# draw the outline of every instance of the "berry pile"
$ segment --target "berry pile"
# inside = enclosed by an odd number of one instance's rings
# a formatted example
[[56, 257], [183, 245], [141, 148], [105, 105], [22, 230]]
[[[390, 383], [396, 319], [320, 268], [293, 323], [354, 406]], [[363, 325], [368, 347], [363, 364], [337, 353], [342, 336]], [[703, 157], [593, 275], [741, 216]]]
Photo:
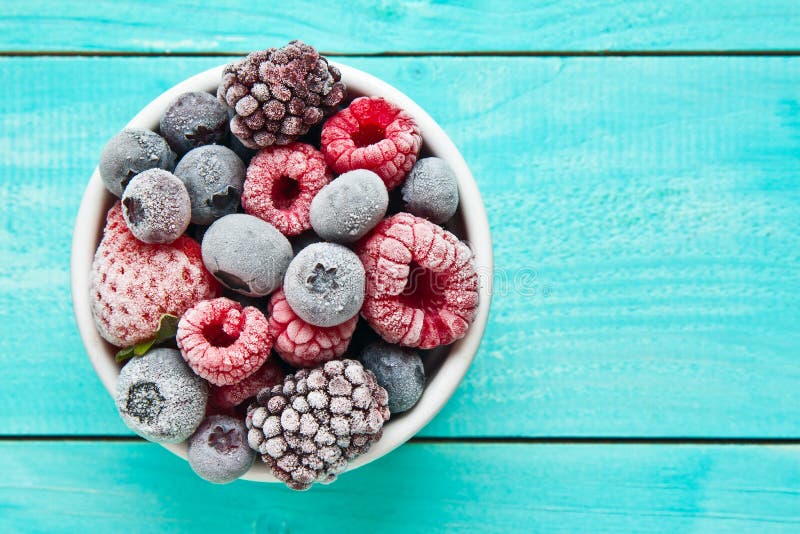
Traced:
[[410, 114], [380, 97], [364, 96], [349, 99], [339, 71], [313, 48], [295, 40], [284, 47], [254, 53], [226, 68], [216, 96], [198, 91], [177, 96], [161, 117], [158, 132], [126, 128], [110, 140], [101, 154], [99, 169], [103, 184], [119, 200], [111, 207], [91, 271], [92, 310], [99, 334], [118, 348], [117, 361], [126, 360], [117, 381], [116, 404], [123, 421], [143, 438], [160, 443], [187, 442], [190, 467], [201, 477], [215, 483], [229, 483], [247, 472], [258, 454], [276, 477], [294, 489], [306, 489], [316, 482], [330, 482], [379, 438], [390, 416], [412, 409], [425, 391], [425, 350], [452, 343], [465, 335], [478, 305], [478, 280], [470, 248], [442, 226], [456, 213], [459, 201], [456, 175], [444, 160], [424, 156], [420, 129]]

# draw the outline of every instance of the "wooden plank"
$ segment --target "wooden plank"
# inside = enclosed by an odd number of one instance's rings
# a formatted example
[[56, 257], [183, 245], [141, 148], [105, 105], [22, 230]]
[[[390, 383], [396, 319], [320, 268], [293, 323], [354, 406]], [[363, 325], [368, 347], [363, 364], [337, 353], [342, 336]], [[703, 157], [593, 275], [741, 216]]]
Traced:
[[228, 532], [351, 532], [354, 524], [364, 531], [397, 532], [449, 532], [460, 530], [475, 532], [786, 532], [800, 529], [800, 449], [793, 447], [634, 445], [415, 444], [404, 447], [377, 462], [344, 476], [330, 486], [319, 486], [299, 495], [281, 486], [239, 481], [227, 486], [215, 486], [198, 479], [186, 464], [155, 445], [140, 443], [0, 442], [0, 531], [71, 532], [90, 526], [101, 531], [195, 532], [216, 530]]
[[[428, 436], [651, 436], [800, 437], [800, 367], [796, 364], [800, 336], [800, 58], [550, 58], [354, 58], [349, 62], [393, 83], [419, 101], [449, 132], [473, 169], [490, 213], [498, 272], [490, 325], [473, 369], [444, 411], [422, 433]], [[0, 61], [4, 84], [0, 107], [0, 258], [0, 377], [0, 407], [2, 434], [127, 434], [84, 356], [72, 322], [68, 289], [68, 247], [78, 199], [105, 140], [160, 91], [195, 72], [221, 61], [214, 58], [8, 58]]]
[[200, 10], [195, 2], [163, 2], [150, 1], [97, 2], [32, 0], [27, 2], [0, 2], [0, 51], [16, 51], [241, 52], [278, 45], [298, 37], [326, 51], [352, 54], [393, 52], [516, 51], [577, 51], [784, 50], [800, 48], [800, 4], [794, 0], [705, 2], [686, 0], [655, 1], [581, 0], [574, 2], [533, 2], [517, 0], [452, 2], [318, 2], [307, 0], [280, 3], [236, 2], [205, 3]]

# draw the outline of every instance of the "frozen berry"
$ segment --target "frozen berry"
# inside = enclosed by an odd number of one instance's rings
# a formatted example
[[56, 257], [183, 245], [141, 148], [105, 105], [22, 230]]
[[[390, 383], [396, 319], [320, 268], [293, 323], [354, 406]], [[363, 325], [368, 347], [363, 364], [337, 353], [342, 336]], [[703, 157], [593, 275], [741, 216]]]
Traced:
[[367, 273], [365, 302], [361, 312], [372, 328], [388, 342], [426, 349], [450, 343], [464, 336], [475, 315], [478, 302], [478, 279], [471, 250], [455, 236], [427, 220], [405, 213], [400, 213], [382, 221], [360, 244], [358, 252]]
[[236, 113], [230, 124], [231, 132], [250, 148], [264, 148], [274, 144], [285, 145], [295, 140], [334, 111], [345, 95], [345, 88], [338, 70], [327, 62], [314, 48], [299, 41], [292, 41], [285, 47], [254, 52], [240, 61], [227, 65], [217, 93], [219, 101], [234, 109]]
[[328, 163], [338, 175], [356, 169], [368, 169], [379, 175], [389, 190], [399, 185], [415, 163], [422, 143], [420, 131], [415, 121], [409, 114], [382, 98], [374, 97], [360, 97], [325, 123], [321, 137], [321, 147]]
[[122, 212], [128, 227], [136, 238], [146, 243], [171, 243], [185, 232], [189, 224], [191, 215], [191, 206], [189, 196], [183, 183], [170, 172], [162, 169], [150, 169], [135, 176], [128, 185], [122, 195]]
[[283, 383], [262, 391], [257, 395], [256, 402], [249, 406], [246, 421], [249, 445], [260, 453], [263, 461], [268, 464], [275, 476], [294, 490], [305, 490], [315, 482], [330, 483], [345, 469], [349, 461], [366, 452], [382, 435], [383, 424], [391, 417], [387, 407], [388, 397], [386, 391], [378, 385], [374, 375], [355, 360], [335, 360], [313, 369], [303, 369], [285, 378]]
[[190, 238], [183, 236], [168, 245], [145, 244], [135, 238], [126, 225], [122, 213], [121, 205], [118, 201], [109, 211], [103, 237], [96, 252], [91, 272], [91, 306], [96, 325], [101, 336], [114, 345], [128, 347], [152, 337], [163, 314], [182, 315], [184, 311], [199, 301], [218, 296], [220, 286], [203, 265], [200, 246]]
[[269, 294], [281, 285], [287, 268], [292, 258], [292, 249], [287, 239], [269, 223], [252, 216], [244, 214], [232, 214], [223, 217], [214, 222], [205, 233], [202, 244], [202, 257], [207, 268], [215, 277], [227, 287], [237, 292], [251, 296], [263, 296]]
[[310, 228], [309, 210], [313, 197], [333, 178], [323, 156], [313, 146], [301, 143], [293, 143], [284, 147], [273, 147], [262, 150], [252, 159], [248, 168], [242, 198], [242, 205], [246, 213], [256, 216], [272, 224], [285, 235], [297, 235]]
[[207, 402], [207, 384], [190, 370], [177, 350], [164, 348], [150, 350], [143, 357], [134, 357], [121, 369], [116, 386], [116, 406], [125, 424], [137, 434], [148, 440], [161, 443], [176, 443], [184, 441], [193, 433], [203, 419]]
[[211, 385], [209, 389], [209, 398], [211, 405], [224, 410], [238, 406], [248, 399], [253, 397], [261, 390], [281, 382], [285, 374], [278, 360], [274, 358], [268, 358], [261, 368], [251, 375], [234, 384], [225, 386], [217, 386]]
[[243, 421], [226, 415], [213, 415], [204, 420], [190, 438], [188, 444], [188, 457], [189, 463], [194, 472], [202, 478], [213, 483], [225, 484], [237, 479], [246, 473], [253, 464], [256, 454], [249, 446], [247, 440], [248, 431]]
[[368, 233], [385, 215], [388, 205], [388, 193], [381, 179], [374, 172], [360, 169], [343, 174], [321, 189], [312, 201], [310, 209], [310, 218], [313, 229], [319, 236], [328, 241], [347, 243], [356, 241]]
[[429, 157], [418, 160], [412, 169], [402, 188], [403, 199], [405, 203], [406, 211], [418, 216], [426, 218], [436, 223], [444, 223], [454, 215], [458, 207], [459, 197], [457, 179], [453, 170], [443, 159], [436, 157]]
[[107, 189], [117, 197], [121, 197], [124, 189], [133, 177], [146, 170], [154, 168], [159, 168], [171, 171], [175, 168], [176, 156], [164, 139], [152, 131], [140, 129], [124, 129], [110, 140], [105, 146], [101, 154], [99, 164], [99, 173]]
[[273, 342], [267, 319], [261, 311], [253, 307], [242, 308], [240, 304], [229, 299], [222, 297], [201, 302], [185, 312], [180, 320], [176, 337], [177, 344], [190, 367], [199, 375], [215, 385], [221, 386], [234, 384], [255, 373], [268, 358]]
[[379, 384], [387, 391], [389, 398], [389, 408], [392, 414], [400, 413], [409, 410], [417, 403], [425, 387], [425, 376], [423, 363], [419, 354], [414, 351], [379, 341], [366, 346], [360, 356], [360, 360], [366, 369], [371, 370], [375, 375]]
[[330, 327], [321, 327], [312, 325], [302, 320], [292, 309], [289, 305], [282, 290], [278, 290], [272, 295], [269, 307], [269, 318], [270, 330], [274, 340], [274, 350], [284, 361], [295, 367], [311, 367], [342, 356], [346, 351], [358, 321], [358, 314], [338, 325]]
[[283, 288], [286, 299], [294, 312], [303, 320], [315, 326], [328, 327], [340, 325], [357, 314], [363, 303], [365, 278], [364, 268], [356, 255], [346, 247], [331, 243], [317, 243], [304, 248], [291, 262], [286, 272]]
[[191, 222], [194, 224], [207, 225], [222, 216], [237, 212], [245, 175], [245, 166], [241, 159], [229, 148], [219, 145], [207, 145], [190, 150], [179, 162], [175, 169], [175, 175], [182, 180], [187, 189], [191, 203]]
[[226, 140], [228, 133], [228, 117], [227, 110], [217, 100], [213, 95], [205, 92], [190, 92], [179, 95], [169, 106], [161, 117], [159, 126], [161, 134], [177, 154], [181, 156], [196, 147], [213, 144], [221, 144]]

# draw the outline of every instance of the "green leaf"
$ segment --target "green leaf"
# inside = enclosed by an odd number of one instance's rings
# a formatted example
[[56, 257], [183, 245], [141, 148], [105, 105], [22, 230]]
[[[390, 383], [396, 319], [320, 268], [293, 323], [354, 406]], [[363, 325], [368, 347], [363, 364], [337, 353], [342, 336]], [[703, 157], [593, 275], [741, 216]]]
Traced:
[[155, 334], [155, 343], [158, 344], [176, 336], [179, 319], [176, 315], [164, 314], [160, 317], [158, 328]]
[[115, 357], [116, 363], [120, 363], [129, 359], [134, 356], [134, 347], [127, 347], [122, 349], [121, 349], [116, 353]]
[[127, 347], [119, 350], [114, 358], [119, 363], [134, 357], [140, 357], [144, 355], [154, 346], [175, 337], [179, 320], [177, 316], [167, 314], [163, 314], [159, 320], [158, 328], [153, 338], [147, 340], [139, 343], [131, 347]]
[[148, 352], [150, 348], [154, 345], [156, 339], [151, 339], [143, 342], [137, 343], [133, 348], [134, 355], [139, 357], [142, 356]]

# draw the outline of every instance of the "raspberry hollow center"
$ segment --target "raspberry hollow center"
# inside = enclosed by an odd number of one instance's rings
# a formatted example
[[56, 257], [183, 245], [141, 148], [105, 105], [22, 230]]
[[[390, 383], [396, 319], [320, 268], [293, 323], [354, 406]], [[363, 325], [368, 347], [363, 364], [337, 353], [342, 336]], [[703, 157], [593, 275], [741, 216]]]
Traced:
[[231, 335], [224, 331], [222, 324], [214, 323], [207, 325], [203, 328], [202, 333], [205, 338], [211, 346], [225, 348], [230, 346], [237, 341], [238, 337]]
[[425, 310], [436, 310], [441, 308], [445, 303], [445, 298], [444, 291], [446, 287], [445, 279], [444, 275], [436, 273], [419, 265], [417, 262], [412, 261], [409, 267], [409, 275], [405, 286], [399, 297], [400, 302], [404, 305], [413, 308]]
[[288, 176], [282, 176], [273, 183], [272, 198], [276, 208], [283, 210], [290, 208], [300, 193], [300, 188], [298, 182], [294, 179]]
[[375, 144], [386, 138], [385, 129], [378, 125], [372, 124], [365, 124], [360, 126], [358, 130], [351, 136], [356, 147], [360, 148]]

